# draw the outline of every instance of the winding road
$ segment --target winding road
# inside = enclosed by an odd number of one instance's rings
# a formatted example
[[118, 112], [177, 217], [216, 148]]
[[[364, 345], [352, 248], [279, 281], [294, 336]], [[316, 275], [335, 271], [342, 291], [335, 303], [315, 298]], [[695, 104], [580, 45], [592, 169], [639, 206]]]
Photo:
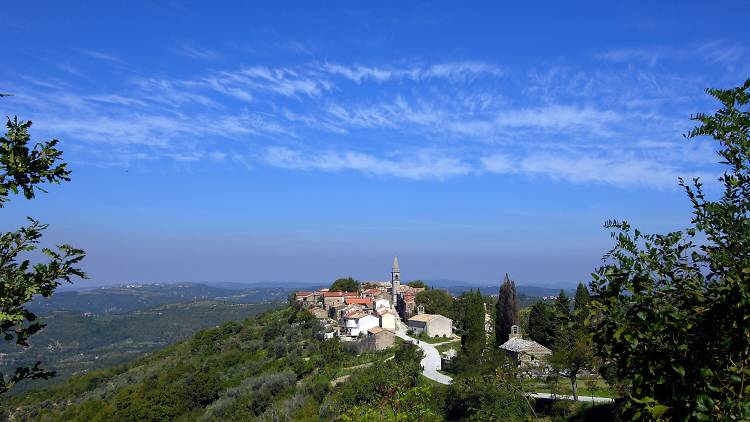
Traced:
[[[453, 341], [451, 340], [441, 343], [431, 344], [424, 341], [420, 341], [407, 335], [405, 329], [399, 329], [394, 333], [397, 337], [415, 344], [423, 351], [425, 356], [420, 363], [423, 368], [423, 375], [428, 378], [439, 383], [447, 385], [452, 383], [452, 378], [442, 373], [438, 372], [441, 368], [441, 361], [440, 354], [435, 346]], [[559, 395], [554, 395], [547, 393], [527, 393], [528, 397], [548, 399], [556, 399], [573, 400], [573, 396]], [[578, 401], [593, 401], [599, 403], [613, 402], [613, 398], [584, 396], [578, 395]]]
[[440, 354], [435, 346], [444, 343], [431, 344], [424, 341], [420, 341], [407, 335], [405, 330], [399, 330], [394, 334], [398, 337], [404, 340], [409, 341], [417, 345], [423, 351], [425, 356], [420, 363], [423, 368], [423, 375], [428, 378], [442, 384], [448, 384], [452, 383], [452, 378], [437, 371], [441, 370], [441, 361]]

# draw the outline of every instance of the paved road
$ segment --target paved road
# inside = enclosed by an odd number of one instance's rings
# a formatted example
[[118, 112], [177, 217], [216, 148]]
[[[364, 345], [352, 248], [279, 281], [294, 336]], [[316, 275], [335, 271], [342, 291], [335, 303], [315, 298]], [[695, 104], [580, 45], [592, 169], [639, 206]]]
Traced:
[[[418, 345], [425, 355], [421, 362], [423, 369], [423, 375], [428, 378], [442, 384], [452, 384], [452, 378], [437, 371], [441, 369], [441, 362], [440, 355], [435, 346], [444, 343], [430, 344], [423, 341], [419, 341]], [[528, 397], [550, 399], [573, 400], [573, 396], [559, 395], [554, 396], [548, 393], [528, 393]], [[412, 342], [416, 344], [417, 340], [407, 335], [406, 330], [400, 329], [395, 334], [401, 339]], [[594, 396], [593, 401], [599, 403], [613, 402], [613, 398], [599, 397]], [[578, 400], [583, 402], [592, 400], [591, 396], [578, 395]], [[444, 342], [445, 344], [454, 340]]]
[[[425, 356], [420, 363], [423, 368], [423, 375], [428, 378], [442, 384], [449, 384], [452, 382], [452, 378], [437, 371], [441, 369], [441, 362], [440, 355], [435, 346], [420, 340], [418, 345], [423, 352]], [[417, 340], [407, 335], [406, 334], [405, 330], [398, 330], [395, 335], [404, 340], [412, 342], [416, 344]]]
[[[573, 396], [561, 395], [559, 394], [555, 396], [549, 393], [528, 393], [528, 397], [539, 398], [552, 399], [569, 400], [573, 400]], [[598, 397], [594, 396], [593, 401], [599, 403], [609, 403], [615, 400], [611, 398], [602, 397]], [[592, 397], [590, 396], [578, 395], [578, 401], [584, 402], [588, 401], [592, 401]]]

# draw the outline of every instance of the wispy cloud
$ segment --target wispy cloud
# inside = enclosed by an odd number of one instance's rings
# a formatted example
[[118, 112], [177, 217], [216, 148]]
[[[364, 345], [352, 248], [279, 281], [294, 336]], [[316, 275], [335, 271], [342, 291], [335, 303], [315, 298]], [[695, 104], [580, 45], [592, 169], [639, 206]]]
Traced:
[[494, 155], [482, 158], [482, 163], [485, 170], [492, 173], [507, 174], [513, 173], [529, 176], [543, 176], [555, 180], [561, 180], [576, 183], [592, 183], [607, 184], [617, 186], [641, 186], [663, 188], [675, 187], [677, 183], [677, 177], [686, 175], [678, 169], [663, 163], [632, 157], [601, 156], [592, 154], [574, 153], [573, 154], [561, 152], [555, 153], [543, 152], [541, 153], [532, 153], [527, 156], [512, 158], [504, 154]]
[[123, 62], [119, 58], [111, 54], [106, 53], [94, 50], [88, 50], [85, 49], [80, 52], [85, 55], [95, 59], [113, 64], [120, 64]]
[[219, 59], [221, 56], [218, 52], [208, 49], [204, 49], [198, 48], [188, 45], [182, 45], [177, 51], [177, 53], [183, 56], [194, 59], [201, 60], [206, 60], [210, 61]]
[[650, 67], [667, 60], [697, 60], [725, 66], [733, 66], [744, 60], [747, 61], [750, 50], [747, 46], [721, 40], [712, 40], [698, 43], [694, 43], [680, 47], [664, 46], [617, 48], [599, 53], [595, 56], [602, 60], [616, 62], [646, 62]]
[[[559, 65], [511, 71], [498, 64], [467, 60], [432, 63], [417, 60], [367, 65], [312, 61], [276, 66], [251, 64], [225, 69], [212, 69], [175, 79], [145, 71], [122, 80], [118, 86], [86, 88], [78, 79], [68, 81], [58, 74], [17, 76], [4, 85], [18, 95], [0, 104], [35, 120], [35, 129], [64, 139], [79, 156], [114, 165], [169, 160], [186, 165], [201, 163], [238, 163], [245, 167], [266, 165], [300, 171], [359, 172], [378, 177], [395, 177], [416, 180], [439, 180], [466, 175], [503, 174], [534, 178], [541, 177], [573, 183], [600, 183], [616, 186], [672, 187], [677, 176], [706, 170], [711, 161], [700, 158], [711, 153], [710, 148], [686, 147], [680, 136], [690, 125], [686, 117], [702, 95], [702, 80], [630, 67], [587, 70]], [[637, 51], [611, 52], [606, 60], [650, 60], [648, 54]], [[93, 50], [83, 54], [119, 66], [120, 59]], [[738, 53], [729, 51], [705, 59], [716, 63], [736, 60]], [[180, 50], [201, 59], [214, 58], [208, 51], [186, 48]]]
[[367, 80], [373, 80], [379, 82], [383, 82], [391, 80], [408, 79], [416, 81], [434, 78], [440, 78], [452, 80], [464, 80], [471, 77], [484, 76], [500, 77], [504, 75], [506, 71], [502, 67], [481, 62], [469, 61], [454, 62], [434, 64], [425, 66], [372, 66], [358, 65], [344, 65], [333, 63], [324, 63], [320, 67], [324, 72], [343, 77], [359, 84]]
[[331, 151], [320, 153], [306, 153], [284, 147], [272, 147], [265, 149], [264, 160], [267, 164], [282, 168], [304, 170], [318, 170], [330, 172], [351, 171], [357, 171], [378, 176], [388, 176], [418, 180], [441, 180], [445, 178], [469, 174], [472, 170], [468, 165], [453, 157], [444, 156], [431, 152], [417, 151], [417, 152], [393, 154], [396, 158], [384, 158], [358, 152], [337, 152]]

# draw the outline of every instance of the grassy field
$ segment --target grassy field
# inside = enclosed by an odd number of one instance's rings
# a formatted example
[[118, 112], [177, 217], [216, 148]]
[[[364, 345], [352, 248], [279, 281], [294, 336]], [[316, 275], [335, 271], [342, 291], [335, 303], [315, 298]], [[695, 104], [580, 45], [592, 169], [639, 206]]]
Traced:
[[456, 339], [456, 340], [449, 342], [451, 343], [442, 344], [438, 346], [436, 346], [436, 349], [441, 353], [453, 348], [454, 349], [459, 350], [461, 345], [461, 341], [460, 339]]
[[452, 340], [452, 338], [436, 337], [428, 337], [425, 335], [422, 335], [418, 336], [411, 336], [421, 341], [424, 341], [431, 344], [447, 342]]
[[[578, 387], [578, 395], [582, 397], [591, 397], [589, 396], [616, 398], [618, 396], [614, 389], [605, 382], [602, 378], [597, 376], [594, 380], [595, 384], [589, 385], [586, 378], [579, 378], [577, 383]], [[524, 379], [524, 388], [528, 391], [543, 393], [553, 393], [551, 385], [542, 379]], [[567, 395], [572, 395], [572, 387], [569, 379], [561, 377], [557, 385], [554, 389], [556, 394]]]

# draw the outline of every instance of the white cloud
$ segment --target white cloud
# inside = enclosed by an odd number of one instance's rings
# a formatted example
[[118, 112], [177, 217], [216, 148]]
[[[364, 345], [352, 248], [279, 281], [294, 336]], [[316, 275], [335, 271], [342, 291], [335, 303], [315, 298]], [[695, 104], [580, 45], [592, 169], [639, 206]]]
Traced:
[[525, 156], [513, 157], [503, 154], [490, 155], [481, 159], [483, 169], [491, 173], [504, 174], [519, 174], [529, 176], [544, 176], [553, 180], [562, 180], [574, 183], [595, 183], [612, 185], [621, 187], [630, 186], [642, 186], [658, 188], [676, 188], [678, 177], [685, 176], [683, 171], [670, 165], [640, 157], [629, 156], [621, 152], [626, 157], [618, 156], [603, 156], [559, 151], [555, 153], [549, 152], [532, 153]]
[[209, 60], [209, 61], [218, 59], [222, 56], [217, 52], [212, 50], [206, 49], [202, 49], [198, 48], [188, 45], [184, 45], [176, 51], [179, 54], [189, 58], [201, 60]]
[[505, 75], [505, 70], [499, 66], [477, 61], [459, 61], [422, 66], [418, 65], [406, 66], [375, 66], [353, 65], [348, 66], [334, 63], [325, 63], [320, 66], [321, 70], [330, 74], [343, 77], [360, 84], [368, 80], [373, 80], [377, 82], [406, 79], [417, 81], [433, 78], [438, 78], [456, 81], [464, 80], [471, 77], [485, 76], [499, 77]]
[[607, 61], [618, 62], [630, 62], [635, 61], [646, 62], [649, 66], [653, 66], [660, 62], [667, 60], [700, 60], [715, 64], [731, 66], [747, 59], [750, 50], [745, 46], [723, 40], [711, 40], [678, 47], [658, 46], [630, 48], [618, 48], [605, 51], [596, 55], [597, 58]]
[[[491, 173], [550, 178], [575, 183], [601, 183], [617, 186], [670, 187], [682, 171], [705, 169], [714, 157], [704, 143], [699, 147], [684, 147], [680, 136], [690, 125], [686, 118], [699, 97], [703, 98], [701, 81], [668, 74], [657, 74], [641, 69], [583, 71], [558, 65], [526, 72], [509, 73], [496, 64], [461, 60], [452, 62], [362, 65], [312, 62], [274, 66], [245, 65], [234, 69], [212, 70], [176, 80], [144, 73], [123, 81], [117, 88], [86, 88], [52, 77], [16, 76], [17, 85], [7, 85], [18, 95], [0, 103], [35, 120], [34, 128], [64, 139], [91, 157], [101, 154], [103, 163], [129, 163], [152, 158], [182, 162], [237, 163], [250, 168], [257, 160], [280, 168], [336, 172], [355, 171], [373, 175], [419, 180], [441, 180], [462, 175]], [[609, 59], [638, 57], [638, 52], [620, 51]], [[711, 60], [736, 60], [736, 53], [729, 52]], [[119, 59], [95, 53], [87, 55], [106, 61]]]
[[501, 153], [497, 153], [489, 156], [483, 157], [480, 160], [483, 169], [492, 173], [512, 173], [514, 170], [514, 166], [512, 157], [506, 154]]
[[468, 165], [453, 157], [441, 156], [431, 152], [418, 152], [406, 154], [396, 154], [402, 158], [381, 158], [368, 154], [356, 152], [341, 152], [329, 151], [321, 153], [306, 153], [284, 147], [271, 147], [266, 149], [263, 160], [270, 165], [283, 168], [305, 170], [320, 170], [329, 172], [350, 171], [357, 171], [372, 175], [396, 177], [417, 180], [438, 180], [470, 173], [471, 169]]
[[81, 53], [95, 59], [113, 64], [122, 64], [122, 60], [115, 56], [110, 54], [98, 51], [92, 50], [81, 50]]

